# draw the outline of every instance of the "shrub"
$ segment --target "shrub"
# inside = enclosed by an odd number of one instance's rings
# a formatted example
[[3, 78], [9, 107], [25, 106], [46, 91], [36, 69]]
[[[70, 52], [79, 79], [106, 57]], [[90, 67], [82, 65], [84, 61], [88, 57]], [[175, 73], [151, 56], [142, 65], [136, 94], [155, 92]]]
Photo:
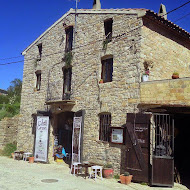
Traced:
[[129, 176], [131, 174], [128, 172], [124, 172], [124, 176]]
[[16, 143], [8, 143], [10, 144], [6, 144], [4, 148], [2, 154], [5, 156], [9, 156], [7, 157], [11, 156], [11, 152], [12, 154], [15, 150], [16, 151], [17, 148]]

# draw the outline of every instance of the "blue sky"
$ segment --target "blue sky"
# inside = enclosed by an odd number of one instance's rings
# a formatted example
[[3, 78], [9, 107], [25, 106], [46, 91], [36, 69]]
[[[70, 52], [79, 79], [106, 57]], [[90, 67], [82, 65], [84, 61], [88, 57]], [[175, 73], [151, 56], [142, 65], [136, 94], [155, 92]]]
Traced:
[[[22, 81], [23, 69], [23, 56], [21, 56], [21, 52], [49, 27], [71, 8], [75, 8], [75, 0], [26, 0], [0, 0], [0, 64], [21, 61], [21, 62], [4, 65], [0, 65], [0, 89], [7, 89], [9, 86], [11, 81], [19, 77]], [[169, 11], [189, 1], [187, 0], [132, 0], [101, 0], [102, 7], [103, 9], [110, 8], [146, 8], [158, 12], [160, 4], [162, 3], [166, 5], [167, 11]], [[168, 19], [174, 22], [185, 15], [189, 14], [189, 15], [182, 19], [176, 22], [178, 25], [190, 33], [190, 3], [178, 10], [168, 15]], [[83, 8], [88, 9], [92, 8], [93, 0], [81, 0], [78, 4], [78, 8]], [[12, 57], [18, 57], [13, 59], [6, 59]]]

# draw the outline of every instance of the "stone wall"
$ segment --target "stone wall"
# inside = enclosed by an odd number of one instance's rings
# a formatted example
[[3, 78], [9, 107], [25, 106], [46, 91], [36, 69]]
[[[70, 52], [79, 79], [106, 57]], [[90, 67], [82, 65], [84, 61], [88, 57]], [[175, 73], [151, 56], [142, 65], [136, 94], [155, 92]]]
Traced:
[[142, 28], [142, 55], [141, 53], [142, 60], [142, 64], [146, 59], [151, 63], [149, 69], [150, 71], [149, 80], [156, 80], [171, 79], [173, 72], [178, 72], [180, 77], [181, 78], [186, 77], [190, 77], [190, 45], [188, 40], [183, 38], [176, 34], [177, 32], [171, 30], [165, 27], [166, 26], [159, 25], [149, 20], [143, 19], [144, 25]]
[[[126, 123], [126, 112], [133, 112], [138, 109], [136, 107], [139, 94], [139, 74], [137, 71], [137, 64], [139, 63], [140, 51], [140, 29], [132, 30], [141, 24], [141, 20], [137, 19], [137, 15], [133, 14], [102, 14], [79, 14], [77, 18], [77, 25], [76, 46], [72, 63], [72, 94], [71, 99], [75, 101], [76, 105], [72, 108], [65, 106], [62, 107], [62, 111], [71, 111], [75, 112], [82, 109], [86, 111], [84, 123], [84, 160], [93, 161], [104, 165], [108, 161], [113, 163], [116, 173], [124, 166], [121, 160], [125, 160], [125, 146], [119, 145], [111, 145], [111, 143], [99, 141], [99, 113], [106, 112], [110, 112], [112, 116], [112, 125], [119, 127]], [[64, 56], [65, 40], [65, 29], [62, 23], [66, 23], [67, 26], [74, 25], [74, 15], [70, 14], [48, 32], [34, 45], [29, 49], [25, 56], [25, 60], [23, 82], [21, 106], [21, 122], [19, 128], [19, 139], [23, 139], [17, 144], [24, 150], [33, 150], [34, 137], [32, 133], [31, 123], [32, 119], [31, 115], [38, 110], [50, 110], [56, 115], [56, 107], [54, 110], [53, 106], [46, 106], [45, 103], [48, 93], [53, 100], [62, 100], [63, 78], [62, 68], [66, 64], [61, 60]], [[108, 55], [113, 55], [113, 81], [109, 83], [99, 84], [101, 77], [101, 59]], [[123, 32], [132, 31], [126, 36], [118, 38], [114, 38], [108, 45], [107, 50], [102, 50], [103, 46], [104, 30], [104, 19], [113, 18], [113, 36], [118, 36]], [[36, 80], [35, 73], [36, 70], [42, 70], [42, 82], [40, 91], [35, 91], [35, 84]], [[41, 61], [37, 62], [37, 67], [32, 58], [35, 58], [38, 54], [37, 44], [42, 43], [43, 48]], [[53, 129], [53, 120], [51, 126], [50, 139], [49, 158], [52, 159]]]
[[[175, 46], [182, 51], [185, 57], [188, 55], [187, 49], [168, 39], [157, 33], [155, 35], [160, 42], [158, 43], [149, 42], [155, 39], [149, 36], [149, 32], [152, 36], [152, 30], [146, 27], [141, 28], [142, 23], [142, 19], [137, 17], [137, 14], [120, 14], [113, 10], [111, 14], [104, 11], [97, 14], [92, 11], [92, 13], [85, 13], [78, 14], [77, 19], [76, 47], [73, 51], [72, 72], [71, 99], [76, 102], [74, 106], [61, 105], [55, 106], [44, 105], [48, 97], [53, 100], [62, 100], [63, 84], [63, 74], [62, 69], [65, 65], [63, 59], [64, 55], [66, 38], [65, 33], [65, 27], [72, 25], [74, 26], [74, 13], [67, 15], [57, 22], [53, 27], [40, 37], [38, 41], [29, 48], [26, 53], [25, 58], [21, 104], [21, 118], [19, 128], [19, 138], [18, 145], [20, 149], [31, 151], [33, 150], [34, 138], [31, 125], [32, 121], [32, 114], [34, 114], [39, 110], [48, 111], [50, 110], [53, 114], [51, 121], [49, 151], [49, 159], [52, 159], [53, 141], [53, 130], [55, 123], [55, 115], [60, 112], [69, 111], [75, 112], [82, 109], [86, 111], [84, 122], [83, 153], [84, 160], [92, 161], [101, 164], [108, 162], [112, 162], [116, 174], [125, 170], [126, 152], [124, 145], [115, 145], [105, 142], [99, 140], [99, 114], [107, 112], [111, 113], [112, 121], [112, 126], [121, 126], [126, 123], [126, 113], [138, 112], [137, 106], [140, 101], [140, 79], [143, 68], [143, 63], [145, 59], [149, 59], [154, 62], [154, 67], [150, 69], [151, 73], [150, 78], [152, 80], [172, 77], [170, 73], [163, 71], [163, 67], [173, 73], [173, 65], [167, 60], [167, 68], [162, 62], [174, 48], [172, 50], [168, 48], [163, 49], [160, 44], [163, 38], [168, 41], [165, 45]], [[113, 81], [108, 83], [98, 84], [101, 77], [101, 59], [111, 55], [113, 58]], [[103, 46], [104, 32], [104, 20], [113, 18], [113, 38], [106, 50], [102, 50]], [[40, 91], [36, 91], [35, 87], [36, 81], [35, 71], [41, 70], [42, 76], [41, 87]], [[41, 43], [43, 48], [41, 61], [35, 61], [38, 54], [38, 44]], [[180, 63], [185, 63], [185, 58], [181, 58]], [[170, 58], [173, 60], [173, 53]], [[186, 66], [183, 70], [187, 70]], [[62, 110], [58, 112], [58, 108]], [[124, 35], [120, 34], [127, 33]]]
[[141, 103], [148, 104], [152, 104], [171, 105], [175, 105], [190, 106], [190, 78], [185, 78], [181, 79], [176, 79], [166, 80], [147, 82], [141, 83]]
[[18, 125], [20, 117], [18, 116], [16, 116], [12, 118], [5, 118], [0, 121], [0, 149], [3, 149], [6, 144], [10, 143], [17, 142], [17, 133]]

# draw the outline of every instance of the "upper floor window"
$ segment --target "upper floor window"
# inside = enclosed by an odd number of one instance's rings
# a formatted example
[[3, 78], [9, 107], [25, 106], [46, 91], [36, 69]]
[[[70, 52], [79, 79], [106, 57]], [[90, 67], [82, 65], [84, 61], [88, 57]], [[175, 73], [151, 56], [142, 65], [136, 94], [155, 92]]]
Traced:
[[64, 68], [63, 71], [63, 76], [64, 74], [63, 79], [64, 79], [63, 84], [63, 99], [69, 100], [70, 99], [71, 87], [71, 81], [72, 73], [72, 69], [71, 67], [69, 68]]
[[41, 87], [41, 71], [39, 70], [40, 71], [36, 71], [35, 75], [36, 73], [36, 89], [39, 91]]
[[41, 43], [36, 46], [38, 46], [39, 56], [39, 60], [41, 60], [42, 54], [42, 43]]
[[99, 117], [100, 122], [99, 135], [99, 140], [105, 141], [109, 142], [110, 140], [110, 134], [111, 118], [111, 114], [109, 113], [103, 113], [105, 114], [100, 114]]
[[69, 26], [71, 27], [67, 27], [65, 30], [66, 34], [66, 41], [65, 52], [68, 52], [72, 50], [73, 38], [73, 26]]
[[113, 19], [107, 19], [109, 20], [105, 20], [104, 23], [105, 34], [106, 38], [108, 41], [109, 43], [112, 39], [112, 31]]
[[103, 83], [110, 82], [112, 82], [113, 68], [113, 58], [108, 58], [110, 59], [106, 59], [102, 60], [102, 68], [101, 79], [103, 79]]

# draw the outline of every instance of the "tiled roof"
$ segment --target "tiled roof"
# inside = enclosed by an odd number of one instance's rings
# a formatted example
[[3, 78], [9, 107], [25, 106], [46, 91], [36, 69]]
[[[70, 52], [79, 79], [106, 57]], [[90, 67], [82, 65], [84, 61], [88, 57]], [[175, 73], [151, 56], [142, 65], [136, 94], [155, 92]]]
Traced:
[[172, 22], [167, 19], [166, 19], [162, 16], [160, 16], [156, 13], [150, 10], [147, 10], [146, 12], [146, 16], [152, 18], [152, 19], [157, 21], [174, 30], [178, 32], [178, 33], [183, 35], [189, 39], [190, 39], [190, 33], [185, 30], [179, 26]]

